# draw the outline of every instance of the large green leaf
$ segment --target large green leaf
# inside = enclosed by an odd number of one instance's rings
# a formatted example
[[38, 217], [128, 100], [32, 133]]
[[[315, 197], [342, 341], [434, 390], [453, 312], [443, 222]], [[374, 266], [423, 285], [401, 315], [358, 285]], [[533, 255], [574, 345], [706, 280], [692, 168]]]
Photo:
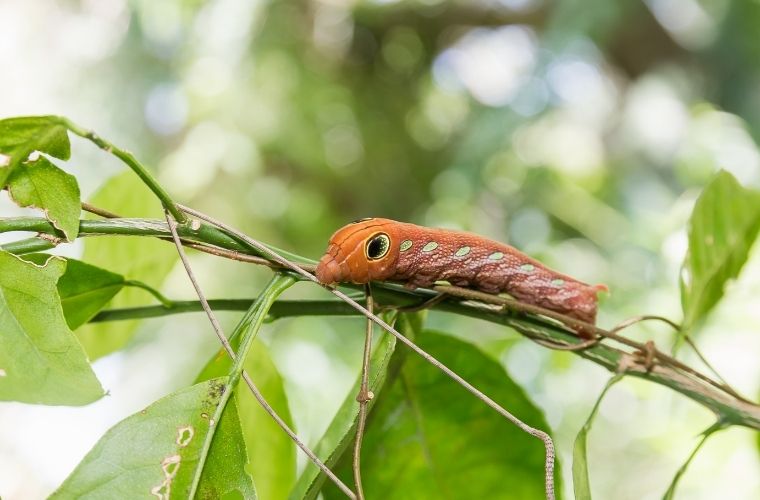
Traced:
[[[89, 237], [85, 243], [83, 260], [93, 265], [114, 271], [131, 280], [137, 280], [159, 289], [177, 259], [177, 253], [172, 244], [151, 238], [140, 238], [128, 236]], [[90, 202], [95, 205], [128, 217], [164, 217], [161, 205], [133, 172], [126, 171], [107, 182]], [[89, 355], [94, 359], [120, 349], [131, 339], [139, 324], [139, 320], [85, 324], [76, 332]], [[145, 291], [134, 288], [126, 288], [109, 303], [111, 307], [132, 307], [147, 304], [151, 299]]]
[[[165, 397], [143, 410], [123, 420], [105, 434], [50, 499], [63, 499], [187, 498], [197, 468], [204, 467], [197, 498], [256, 498], [253, 482], [245, 470], [246, 456], [235, 400], [231, 398], [219, 423], [211, 422], [211, 416], [220, 402], [226, 378], [217, 378], [184, 389]], [[213, 425], [218, 425], [205, 465], [199, 461], [204, 440]]]
[[[244, 382], [240, 382], [236, 392], [243, 434], [249, 457], [249, 471], [254, 479], [258, 492], [262, 498], [275, 500], [285, 498], [295, 480], [296, 462], [295, 445], [291, 440], [264, 410], [251, 394]], [[265, 345], [257, 340], [253, 345], [247, 356], [244, 366], [268, 402], [292, 429], [292, 421], [282, 380], [268, 353]], [[228, 374], [232, 363], [226, 353], [222, 352], [213, 357], [199, 375], [197, 381], [201, 381]]]
[[[353, 440], [358, 419], [359, 407], [356, 399], [360, 386], [360, 380], [357, 380], [314, 450], [318, 457], [329, 467], [333, 467], [344, 454]], [[372, 353], [369, 381], [369, 388], [375, 395], [373, 402], [377, 400], [383, 386], [396, 343], [395, 337], [384, 332], [382, 337]], [[290, 499], [315, 499], [327, 477], [314, 465], [309, 463], [300, 476], [290, 495]]]
[[722, 297], [726, 283], [737, 276], [747, 259], [748, 253], [760, 229], [760, 193], [743, 188], [730, 173], [721, 171], [712, 179], [696, 202], [689, 224], [689, 245], [681, 275], [681, 296], [684, 315], [683, 330], [688, 330], [706, 316]]
[[8, 188], [12, 199], [19, 205], [23, 207], [30, 207], [42, 209], [46, 217], [54, 226], [62, 231], [69, 242], [75, 239], [79, 229], [79, 219], [81, 211], [80, 191], [75, 177], [63, 171], [44, 157], [40, 157], [37, 161], [23, 164], [17, 167], [8, 179]]
[[67, 325], [64, 317], [56, 284], [66, 268], [65, 260], [52, 257], [42, 266], [27, 262], [9, 253], [0, 251], [0, 399], [42, 404], [83, 405], [103, 397], [103, 390], [94, 373], [80, 344]]
[[[68, 327], [74, 330], [91, 319], [124, 287], [125, 281], [122, 276], [75, 259], [66, 259], [66, 270], [58, 281], [57, 286]], [[50, 256], [46, 254], [27, 254], [22, 256], [23, 259], [39, 264], [45, 263]]]
[[[544, 499], [544, 447], [541, 441], [521, 431], [419, 356], [409, 354], [391, 385], [385, 388], [370, 416], [362, 453], [362, 473], [365, 492], [368, 498], [463, 499], [485, 498], [492, 499]], [[508, 376], [500, 365], [470, 344], [433, 332], [425, 331], [415, 339], [419, 345], [528, 424], [544, 430], [549, 428], [540, 411]], [[352, 476], [350, 453], [346, 453], [337, 468], [338, 475], [347, 482]], [[340, 492], [329, 483], [322, 490], [326, 498], [341, 498]]]
[[24, 116], [16, 118], [8, 118], [0, 121], [0, 153], [10, 158], [4, 162], [0, 161], [0, 189], [4, 188], [7, 179], [20, 163], [24, 161], [35, 151], [41, 151], [62, 160], [68, 160], [71, 155], [71, 146], [66, 128], [57, 116]]

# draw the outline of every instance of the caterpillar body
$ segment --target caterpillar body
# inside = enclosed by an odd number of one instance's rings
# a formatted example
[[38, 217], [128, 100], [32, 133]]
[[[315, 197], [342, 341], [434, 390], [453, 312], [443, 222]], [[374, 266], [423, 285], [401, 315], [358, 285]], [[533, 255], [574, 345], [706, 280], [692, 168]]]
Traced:
[[467, 287], [494, 294], [504, 292], [523, 302], [539, 306], [593, 324], [597, 314], [597, 293], [608, 288], [603, 285], [590, 285], [552, 270], [511, 246], [467, 232], [429, 228], [382, 218], [368, 218], [346, 225], [333, 234], [316, 270], [317, 279], [324, 284], [340, 282], [366, 283], [370, 281], [403, 281], [410, 287], [427, 287], [438, 281], [446, 281], [456, 286]]

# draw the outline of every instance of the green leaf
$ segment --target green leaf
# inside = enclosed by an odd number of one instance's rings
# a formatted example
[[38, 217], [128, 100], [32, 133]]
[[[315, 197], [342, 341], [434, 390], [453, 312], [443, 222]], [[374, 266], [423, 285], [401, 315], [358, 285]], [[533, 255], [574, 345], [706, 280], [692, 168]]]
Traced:
[[56, 284], [66, 268], [65, 260], [51, 257], [44, 266], [35, 265], [6, 252], [0, 251], [0, 399], [51, 405], [84, 405], [103, 397], [103, 390], [94, 373], [81, 346], [67, 325], [64, 317]]
[[689, 248], [682, 268], [681, 279], [681, 296], [684, 315], [683, 329], [687, 331], [704, 318], [722, 297], [726, 283], [737, 276], [747, 259], [748, 253], [760, 229], [760, 193], [743, 188], [730, 173], [721, 171], [712, 179], [696, 202], [691, 217], [688, 230]]
[[70, 144], [66, 127], [62, 125], [59, 117], [53, 116], [33, 116], [31, 117], [19, 117], [0, 120], [0, 153], [9, 157], [5, 166], [0, 161], [0, 189], [4, 188], [8, 178], [20, 163], [26, 161], [30, 154], [35, 151], [39, 151], [63, 160], [68, 160], [70, 156]]
[[62, 231], [69, 242], [75, 239], [78, 234], [81, 205], [79, 188], [75, 177], [63, 171], [44, 157], [40, 157], [36, 161], [20, 165], [10, 176], [8, 180], [8, 187], [11, 198], [20, 206], [38, 208], [43, 210], [46, 218], [58, 229]]
[[[250, 392], [244, 382], [240, 382], [236, 392], [244, 439], [246, 444], [250, 466], [247, 470], [252, 476], [261, 497], [267, 499], [281, 499], [286, 497], [295, 480], [296, 462], [295, 444], [263, 409]], [[264, 344], [256, 340], [248, 354], [244, 366], [268, 402], [290, 427], [294, 428], [282, 379], [270, 357]], [[222, 351], [210, 360], [198, 377], [197, 381], [205, 380], [229, 373], [232, 363], [227, 354]]]
[[[178, 258], [173, 244], [152, 238], [139, 238], [131, 236], [109, 236], [86, 239], [83, 260], [93, 265], [114, 271], [131, 280], [138, 280], [158, 289]], [[164, 217], [161, 205], [133, 172], [126, 171], [107, 182], [90, 202], [95, 205], [128, 217]], [[76, 333], [91, 358], [95, 359], [120, 349], [131, 339], [140, 323], [136, 320], [82, 325]], [[153, 299], [143, 290], [129, 286], [120, 292], [108, 305], [113, 308], [130, 307], [144, 305]]]
[[214, 423], [209, 420], [219, 404], [227, 378], [218, 378], [180, 390], [163, 398], [150, 406], [118, 423], [103, 436], [50, 499], [187, 498], [197, 468], [204, 467], [197, 498], [256, 498], [253, 482], [245, 471], [246, 454], [234, 397], [229, 400], [214, 436], [206, 464], [199, 462], [203, 441]]
[[[84, 324], [97, 314], [126, 284], [123, 276], [75, 259], [66, 259], [66, 270], [58, 281], [57, 286], [67, 324], [73, 330]], [[22, 256], [23, 259], [39, 264], [46, 262], [50, 255], [46, 254], [27, 254]]]
[[[357, 379], [326, 431], [314, 449], [318, 457], [329, 467], [333, 467], [339, 460], [353, 440], [358, 419], [359, 406], [356, 399], [360, 386], [360, 379]], [[397, 340], [391, 334], [383, 333], [379, 342], [374, 348], [370, 364], [369, 389], [376, 395], [371, 404], [377, 401], [385, 381]], [[326, 478], [313, 463], [309, 463], [300, 476], [290, 495], [290, 499], [311, 499], [316, 498]]]
[[[544, 447], [541, 441], [523, 432], [419, 356], [408, 353], [397, 377], [383, 390], [369, 419], [362, 452], [362, 473], [367, 498], [439, 498], [544, 499]], [[547, 431], [548, 426], [539, 410], [507, 375], [501, 365], [471, 345], [447, 336], [426, 330], [417, 336], [416, 343], [528, 424]], [[347, 482], [352, 477], [351, 456], [346, 452], [336, 470], [337, 474]], [[331, 484], [326, 484], [323, 493], [326, 498], [340, 498], [342, 494]]]
[[576, 437], [573, 450], [573, 464], [572, 469], [575, 500], [591, 500], [591, 492], [588, 468], [587, 455], [587, 438], [600, 404], [610, 387], [622, 379], [624, 374], [617, 374], [609, 380], [600, 394], [587, 420]]

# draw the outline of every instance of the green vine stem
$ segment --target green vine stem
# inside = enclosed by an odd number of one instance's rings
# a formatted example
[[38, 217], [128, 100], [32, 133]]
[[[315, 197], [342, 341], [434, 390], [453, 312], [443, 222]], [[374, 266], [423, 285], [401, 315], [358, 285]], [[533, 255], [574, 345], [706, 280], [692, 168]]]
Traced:
[[78, 125], [66, 118], [60, 117], [60, 123], [74, 134], [91, 141], [100, 148], [108, 153], [117, 157], [136, 173], [147, 187], [158, 197], [162, 204], [172, 215], [178, 222], [183, 223], [187, 221], [186, 215], [178, 208], [176, 203], [147, 169], [135, 158], [133, 154], [116, 146], [99, 136], [94, 132]]
[[[729, 425], [738, 425], [760, 430], [760, 406], [744, 401], [706, 382], [704, 375], [695, 376], [694, 372], [661, 363], [648, 367], [639, 360], [635, 352], [620, 349], [601, 343], [587, 349], [573, 352], [616, 373], [622, 365], [628, 375], [639, 377], [672, 388], [709, 409], [722, 421]], [[509, 326], [531, 339], [563, 344], [575, 344], [579, 339], [560, 323], [540, 316], [528, 314], [470, 300], [447, 300], [435, 305], [433, 309], [462, 315]], [[127, 235], [172, 238], [166, 221], [143, 219], [109, 219], [92, 221], [80, 221], [80, 235], [88, 237], [99, 235]], [[320, 301], [277, 302], [270, 311], [269, 319], [310, 314], [319, 315], [359, 315], [347, 304], [332, 300]], [[199, 224], [195, 230], [187, 225], [177, 227], [182, 239], [243, 253], [253, 253], [225, 233], [205, 224]], [[398, 285], [379, 283], [373, 289], [379, 305], [393, 307], [415, 305], [434, 296], [435, 292], [422, 289], [410, 291]], [[94, 320], [100, 321], [151, 317], [200, 310], [196, 302], [176, 302], [171, 307], [153, 306], [101, 312]], [[0, 232], [17, 231], [30, 231], [55, 236], [58, 232], [46, 219], [25, 217], [0, 219]], [[245, 310], [250, 306], [251, 301], [211, 301], [211, 306], [221, 309]], [[304, 268], [313, 268], [313, 260], [295, 256], [294, 261], [305, 264]], [[0, 246], [6, 251], [18, 242]]]

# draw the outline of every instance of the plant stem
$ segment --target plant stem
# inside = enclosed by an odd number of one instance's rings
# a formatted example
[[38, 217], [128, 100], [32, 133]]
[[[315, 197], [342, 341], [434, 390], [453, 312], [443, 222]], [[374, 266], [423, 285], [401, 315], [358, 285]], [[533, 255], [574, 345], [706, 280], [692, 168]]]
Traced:
[[[726, 422], [760, 430], [760, 406], [740, 400], [723, 390], [716, 390], [697, 377], [680, 369], [658, 363], [649, 373], [641, 366], [628, 369], [628, 374], [670, 387], [711, 410]], [[556, 343], [575, 344], [579, 339], [557, 322], [536, 315], [497, 310], [492, 306], [471, 301], [461, 302], [450, 299], [435, 305], [434, 309], [506, 325], [513, 328], [528, 338]], [[166, 222], [146, 219], [113, 219], [94, 221], [80, 221], [80, 235], [89, 237], [108, 234], [122, 235], [172, 237]], [[352, 306], [336, 301], [308, 301], [304, 302], [284, 302], [273, 306], [270, 317], [275, 318], [302, 315], [322, 315], [319, 308], [325, 308], [324, 315], [357, 315], [362, 314]], [[194, 230], [185, 225], [177, 228], [182, 238], [246, 254], [261, 254], [214, 227], [202, 224], [200, 229]], [[383, 306], [408, 306], [418, 304], [436, 295], [431, 290], [419, 289], [412, 291], [391, 283], [376, 283], [373, 289], [376, 301]], [[101, 312], [94, 320], [101, 321], [152, 317], [199, 310], [199, 303], [178, 302], [171, 308], [152, 306]], [[632, 359], [631, 353], [599, 343], [592, 348], [572, 353], [590, 360], [615, 372], [621, 362]], [[57, 235], [55, 228], [45, 218], [0, 218], [0, 232], [28, 231]], [[1, 245], [2, 250], [41, 250], [52, 243], [36, 238]], [[215, 308], [227, 310], [245, 310], [250, 304], [249, 300], [244, 306], [231, 301], [211, 301]], [[315, 261], [299, 256], [299, 262], [310, 263]], [[503, 297], [493, 296], [489, 300], [503, 300]], [[309, 270], [309, 264], [300, 266]]]
[[61, 124], [74, 134], [89, 140], [106, 152], [115, 156], [123, 162], [138, 175], [143, 182], [156, 196], [161, 202], [165, 209], [169, 211], [175, 219], [181, 223], [187, 222], [187, 218], [170, 196], [148, 170], [148, 169], [137, 160], [132, 153], [117, 147], [94, 132], [78, 125], [66, 118], [60, 117]]

